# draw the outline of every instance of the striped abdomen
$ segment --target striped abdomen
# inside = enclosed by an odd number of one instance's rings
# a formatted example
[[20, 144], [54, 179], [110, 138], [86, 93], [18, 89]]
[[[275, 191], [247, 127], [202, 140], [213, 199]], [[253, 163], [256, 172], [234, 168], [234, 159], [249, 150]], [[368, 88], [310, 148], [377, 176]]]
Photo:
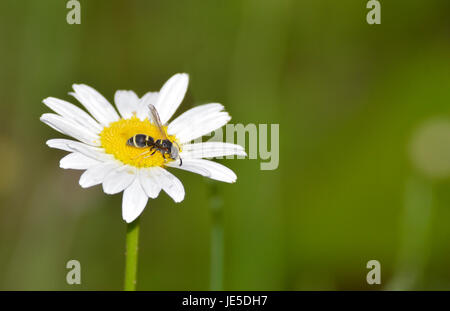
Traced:
[[154, 142], [153, 138], [147, 135], [143, 134], [138, 134], [132, 137], [127, 140], [127, 145], [139, 148], [142, 148], [147, 147], [154, 143]]

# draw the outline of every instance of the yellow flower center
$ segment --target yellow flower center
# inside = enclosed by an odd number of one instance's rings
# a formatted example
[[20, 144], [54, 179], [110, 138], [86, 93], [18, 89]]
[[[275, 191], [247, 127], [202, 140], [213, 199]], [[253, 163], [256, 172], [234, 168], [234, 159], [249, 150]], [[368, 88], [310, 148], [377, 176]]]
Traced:
[[[173, 161], [168, 154], [165, 155], [166, 159], [164, 159], [161, 152], [157, 151], [152, 155], [155, 150], [150, 151], [150, 147], [141, 148], [127, 145], [127, 140], [138, 134], [143, 134], [152, 137], [155, 141], [163, 138], [158, 128], [147, 119], [143, 121], [134, 116], [129, 119], [122, 119], [112, 123], [107, 127], [104, 128], [100, 134], [101, 144], [102, 146], [108, 154], [112, 154], [115, 158], [125, 164], [128, 164], [137, 167], [142, 167], [163, 166], [165, 162]], [[176, 141], [175, 136], [167, 135], [168, 139], [172, 142]], [[164, 131], [167, 131], [167, 127], [164, 127]]]

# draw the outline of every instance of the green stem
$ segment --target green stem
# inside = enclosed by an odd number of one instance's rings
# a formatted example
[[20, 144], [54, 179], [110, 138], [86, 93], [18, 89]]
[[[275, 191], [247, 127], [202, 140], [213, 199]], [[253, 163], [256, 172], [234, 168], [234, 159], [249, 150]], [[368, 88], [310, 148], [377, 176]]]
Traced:
[[210, 199], [212, 224], [211, 233], [211, 249], [210, 260], [211, 258], [210, 267], [210, 289], [214, 291], [218, 291], [223, 290], [223, 283], [224, 261], [224, 236], [223, 221], [222, 208], [223, 202], [217, 194], [217, 189], [215, 185], [211, 185], [211, 194], [212, 194]]
[[126, 243], [126, 251], [125, 276], [124, 291], [135, 291], [136, 289], [137, 262], [138, 256], [138, 248], [139, 226], [139, 222], [140, 216], [136, 220], [131, 223], [127, 224]]

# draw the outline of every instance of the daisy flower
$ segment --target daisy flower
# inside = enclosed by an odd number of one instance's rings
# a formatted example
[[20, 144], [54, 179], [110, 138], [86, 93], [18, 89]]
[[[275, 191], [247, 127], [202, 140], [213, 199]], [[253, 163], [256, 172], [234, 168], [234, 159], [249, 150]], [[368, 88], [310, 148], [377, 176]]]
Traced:
[[[74, 92], [68, 93], [79, 101], [89, 113], [70, 103], [60, 99], [50, 97], [43, 100], [44, 104], [57, 113], [46, 113], [41, 116], [40, 120], [59, 132], [75, 139], [51, 139], [46, 142], [49, 147], [64, 150], [70, 153], [60, 160], [60, 167], [66, 169], [84, 170], [79, 181], [81, 187], [86, 188], [101, 184], [106, 194], [116, 194], [123, 191], [122, 208], [122, 217], [128, 223], [133, 222], [142, 212], [147, 204], [149, 198], [156, 198], [162, 189], [176, 202], [181, 202], [185, 195], [185, 190], [180, 180], [166, 169], [171, 168], [186, 170], [223, 182], [232, 183], [236, 181], [236, 174], [227, 167], [204, 158], [232, 155], [246, 156], [243, 147], [234, 144], [219, 142], [191, 143], [190, 142], [225, 125], [231, 118], [222, 105], [217, 103], [204, 104], [191, 109], [169, 122], [182, 101], [186, 92], [189, 78], [187, 74], [176, 74], [165, 83], [159, 92], [149, 92], [140, 98], [132, 91], [119, 90], [115, 92], [114, 100], [117, 110], [96, 90], [84, 84], [73, 84]], [[179, 150], [179, 157], [173, 158], [162, 152], [132, 145], [126, 142], [139, 134], [151, 137], [154, 141], [167, 139]], [[162, 124], [160, 128], [152, 120], [149, 107], [154, 106]]]

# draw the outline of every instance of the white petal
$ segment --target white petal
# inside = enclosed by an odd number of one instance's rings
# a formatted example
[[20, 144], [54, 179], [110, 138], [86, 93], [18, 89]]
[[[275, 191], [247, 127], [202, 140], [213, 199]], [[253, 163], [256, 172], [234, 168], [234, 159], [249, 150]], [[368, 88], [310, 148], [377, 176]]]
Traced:
[[225, 182], [232, 183], [236, 181], [237, 177], [233, 171], [226, 167], [218, 163], [212, 161], [201, 159], [185, 159], [181, 167], [178, 162], [171, 162], [165, 165], [172, 167], [189, 171], [202, 175], [209, 178]]
[[139, 105], [139, 101], [140, 101], [137, 95], [132, 91], [118, 90], [115, 94], [115, 98], [114, 96], [116, 106], [123, 119], [128, 119], [132, 117], [134, 112], [136, 115], [138, 112]]
[[152, 167], [150, 169], [152, 174], [159, 185], [176, 203], [180, 202], [184, 199], [185, 193], [184, 187], [179, 179], [172, 174], [166, 170], [160, 167]]
[[72, 169], [83, 170], [88, 169], [93, 166], [99, 164], [100, 164], [100, 162], [96, 160], [77, 152], [75, 152], [67, 155], [60, 160], [60, 167], [64, 169]]
[[175, 119], [171, 121], [168, 127], [168, 134], [175, 134], [179, 132], [184, 127], [197, 119], [205, 119], [211, 114], [219, 112], [223, 110], [224, 106], [218, 103], [210, 103], [208, 104], [200, 105], [190, 109], [183, 113]]
[[148, 198], [146, 194], [142, 188], [138, 178], [136, 178], [132, 184], [124, 191], [122, 203], [122, 216], [124, 220], [128, 223], [130, 223], [136, 219], [142, 212], [147, 204]]
[[175, 112], [178, 107], [181, 103], [185, 95], [188, 86], [189, 76], [184, 73], [182, 74], [176, 74], [169, 79], [163, 86], [160, 91], [155, 107], [159, 114], [162, 124], [165, 124], [172, 116]]
[[161, 190], [161, 187], [158, 182], [155, 178], [154, 174], [152, 174], [152, 170], [149, 168], [143, 168], [139, 170], [139, 178], [142, 186], [145, 192], [150, 198], [157, 198]]
[[219, 128], [220, 128], [229, 122], [232, 118], [226, 112], [222, 112], [210, 119], [202, 120], [204, 121], [197, 124], [191, 123], [178, 134], [177, 137], [181, 143], [185, 143], [202, 136], [206, 135]]
[[78, 124], [83, 126], [88, 130], [96, 134], [100, 133], [102, 131], [103, 127], [88, 114], [84, 111], [78, 107], [66, 101], [51, 97], [45, 98], [42, 102], [61, 116]]
[[41, 116], [40, 120], [54, 129], [66, 135], [71, 136], [87, 144], [95, 146], [100, 146], [100, 140], [99, 136], [89, 131], [84, 127], [72, 121], [55, 114], [50, 113], [46, 113]]
[[112, 160], [114, 160], [114, 157], [112, 155], [106, 154], [102, 148], [94, 147], [77, 141], [66, 139], [49, 139], [46, 143], [50, 148], [54, 148], [71, 152], [76, 152], [81, 153], [86, 156], [101, 162]]
[[141, 100], [141, 104], [145, 107], [148, 107], [149, 104], [151, 104], [155, 106], [157, 101], [158, 101], [159, 92], [148, 92], [139, 100]]
[[188, 142], [196, 138], [206, 135], [215, 130], [221, 127], [230, 121], [231, 118], [227, 112], [218, 110], [217, 104], [214, 104], [214, 106], [206, 107], [211, 109], [206, 109], [198, 113], [193, 113], [190, 111], [197, 108], [197, 107], [187, 111], [181, 115], [168, 126], [168, 133], [176, 136], [181, 143]]
[[65, 139], [51, 139], [46, 142], [46, 144], [51, 148], [53, 148], [67, 151], [71, 152], [74, 150], [67, 145], [70, 143], [79, 143], [79, 142], [71, 140]]
[[148, 106], [151, 104], [155, 106], [159, 96], [159, 92], [148, 92], [141, 98], [137, 115], [139, 119], [143, 120], [147, 118], [149, 118], [149, 111]]
[[128, 165], [124, 165], [115, 169], [108, 174], [105, 178], [103, 182], [103, 189], [106, 194], [115, 194], [120, 192], [127, 188], [134, 181], [136, 177], [136, 168], [132, 167]]
[[184, 144], [180, 156], [183, 160], [193, 158], [205, 158], [225, 156], [232, 155], [245, 156], [247, 155], [243, 147], [239, 145], [229, 143], [217, 142], [204, 142], [206, 143]]
[[86, 85], [82, 84], [74, 84], [73, 87], [75, 93], [68, 93], [75, 97], [80, 103], [84, 105], [86, 109], [90, 112], [92, 116], [104, 126], [108, 126], [112, 122], [119, 120], [119, 116], [113, 106], [98, 92], [94, 89]]
[[100, 161], [102, 162], [111, 161], [115, 161], [113, 155], [105, 153], [104, 149], [102, 148], [95, 147], [80, 143], [76, 142], [72, 142], [68, 141], [67, 146], [73, 151], [75, 151], [84, 154], [84, 155]]
[[82, 174], [80, 178], [79, 183], [81, 187], [86, 188], [102, 183], [108, 173], [109, 174], [112, 170], [121, 165], [116, 162], [106, 162], [94, 166], [89, 168]]

